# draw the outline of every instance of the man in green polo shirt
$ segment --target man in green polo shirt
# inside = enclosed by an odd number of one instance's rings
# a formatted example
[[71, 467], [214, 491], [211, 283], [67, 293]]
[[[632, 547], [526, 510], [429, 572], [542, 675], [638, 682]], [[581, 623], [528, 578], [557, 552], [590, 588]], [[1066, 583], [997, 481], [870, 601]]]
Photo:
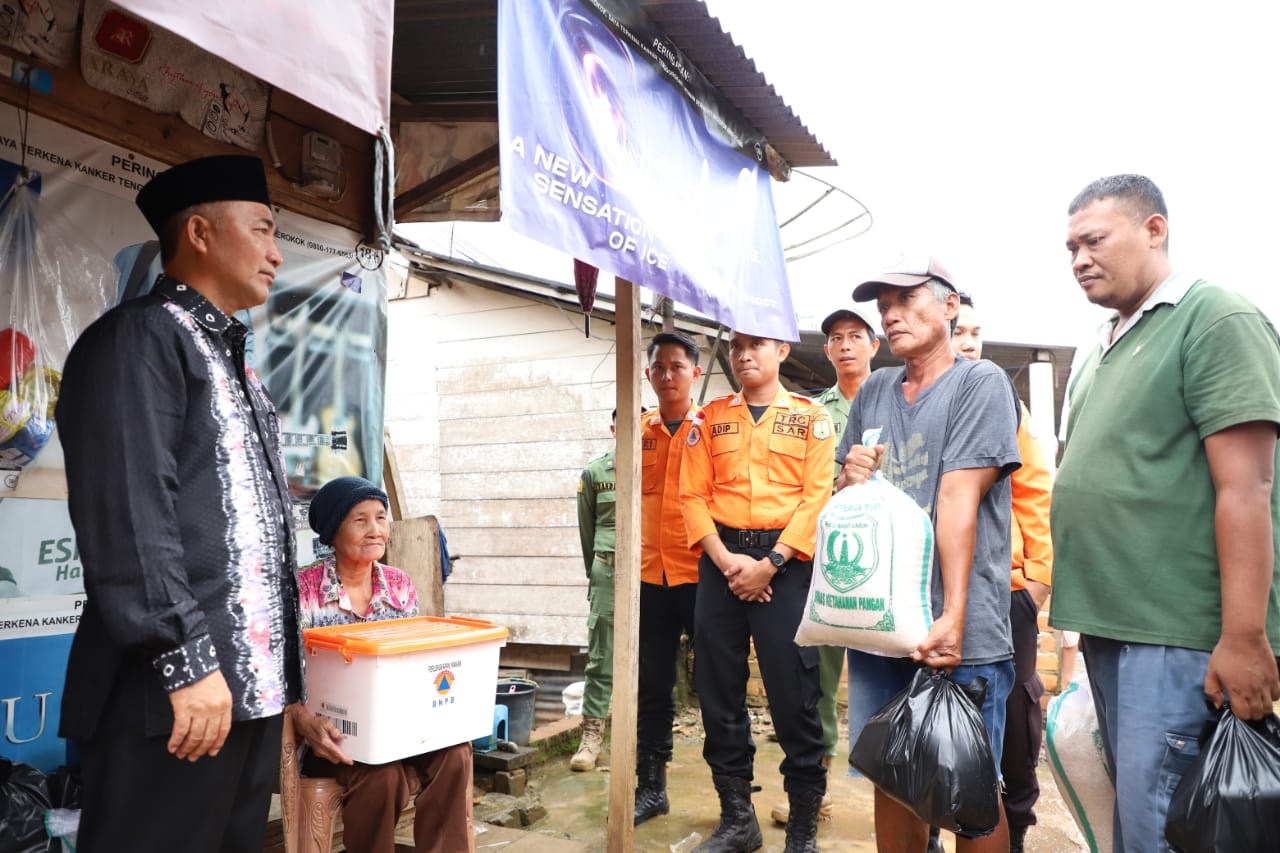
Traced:
[[1053, 489], [1051, 519], [1056, 564], [1050, 621], [1057, 628], [1080, 631], [1101, 733], [1116, 787], [1115, 852], [1165, 851], [1164, 820], [1172, 790], [1198, 752], [1198, 736], [1209, 717], [1205, 696], [1244, 719], [1260, 718], [1280, 696], [1275, 654], [1280, 650], [1279, 496], [1273, 486], [1280, 419], [1280, 342], [1271, 323], [1243, 297], [1172, 269], [1168, 254], [1169, 215], [1159, 189], [1142, 175], [1121, 175], [1095, 180], [1070, 204], [1067, 243], [1075, 276], [1088, 301], [1114, 310], [1070, 386], [1065, 454]]
[[[847, 309], [838, 309], [825, 318], [820, 327], [825, 338], [824, 353], [836, 371], [837, 383], [814, 399], [823, 404], [830, 415], [836, 441], [842, 439], [852, 400], [871, 371], [871, 364], [880, 344], [869, 312]], [[825, 749], [823, 764], [829, 768], [837, 750], [839, 736], [837, 694], [846, 656], [845, 647], [819, 647], [821, 695], [818, 709], [822, 724]], [[771, 809], [771, 817], [776, 823], [785, 824], [789, 817], [789, 803], [778, 803]], [[819, 817], [830, 818], [833, 808], [829, 785], [820, 806]], [[833, 485], [842, 467], [842, 461], [837, 459], [833, 472]]]
[[[588, 580], [588, 662], [586, 666], [583, 700], [583, 730], [580, 745], [570, 764], [572, 771], [585, 771], [594, 768], [601, 750], [605, 718], [608, 714], [612, 687], [614, 612], [614, 561], [616, 541], [615, 524], [616, 512], [615, 447], [590, 461], [582, 472], [577, 493], [577, 515], [583, 558]], [[616, 408], [611, 418], [610, 435], [616, 435]]]

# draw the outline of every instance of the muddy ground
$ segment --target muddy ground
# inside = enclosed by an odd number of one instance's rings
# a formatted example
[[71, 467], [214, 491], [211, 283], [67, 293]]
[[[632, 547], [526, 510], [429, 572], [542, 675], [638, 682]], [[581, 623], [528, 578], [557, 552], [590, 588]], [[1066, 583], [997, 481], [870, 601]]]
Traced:
[[[651, 820], [635, 830], [635, 850], [685, 853], [714, 829], [720, 811], [708, 769], [701, 756], [702, 730], [697, 712], [685, 712], [677, 721], [674, 758], [668, 768], [668, 791], [673, 811], [667, 816]], [[532, 771], [529, 788], [538, 794], [548, 814], [531, 828], [550, 837], [573, 839], [593, 851], [604, 851], [609, 780], [607, 746], [599, 767], [595, 772], [575, 773], [568, 769], [568, 758], [552, 760]], [[845, 776], [839, 758], [829, 781], [835, 807], [833, 818], [820, 824], [819, 843], [822, 851], [875, 851], [872, 785], [864, 779]], [[778, 743], [771, 739], [772, 727], [766, 713], [759, 713], [752, 728], [756, 742], [755, 783], [763, 789], [752, 797], [764, 833], [765, 851], [782, 851], [785, 831], [768, 819], [772, 806], [786, 801], [778, 768], [783, 756]], [[1084, 853], [1086, 849], [1042, 759], [1040, 768], [1041, 798], [1037, 809], [1039, 824], [1029, 831], [1025, 849], [1031, 853]], [[847, 733], [842, 723], [841, 755], [848, 755]], [[946, 832], [942, 834], [947, 851], [954, 851], [954, 839]]]

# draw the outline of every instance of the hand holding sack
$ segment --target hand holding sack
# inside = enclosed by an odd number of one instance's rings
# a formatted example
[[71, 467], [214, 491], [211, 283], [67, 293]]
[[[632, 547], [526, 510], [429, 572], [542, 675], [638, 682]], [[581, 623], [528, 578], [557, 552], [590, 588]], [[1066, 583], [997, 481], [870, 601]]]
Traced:
[[[819, 516], [814, 567], [806, 608], [795, 637], [796, 644], [846, 647], [889, 657], [908, 657], [926, 637], [932, 624], [931, 587], [934, 543], [931, 520], [912, 498], [876, 474], [867, 482], [846, 487], [832, 497]], [[862, 443], [873, 446], [878, 439], [880, 430], [867, 430]]]
[[1165, 836], [1172, 849], [1184, 853], [1234, 853], [1238, 851], [1280, 851], [1280, 720], [1273, 713], [1257, 721], [1242, 721], [1224, 706], [1220, 718], [1201, 739], [1201, 751], [1193, 764], [1182, 776], [1169, 804]]
[[[851, 751], [850, 762], [886, 794], [910, 810], [920, 820], [970, 839], [992, 834], [1000, 819], [999, 775], [979, 708], [981, 701], [976, 701], [944, 672], [921, 667], [913, 677], [911, 684], [869, 719]], [[985, 680], [978, 678], [973, 684], [985, 694]]]

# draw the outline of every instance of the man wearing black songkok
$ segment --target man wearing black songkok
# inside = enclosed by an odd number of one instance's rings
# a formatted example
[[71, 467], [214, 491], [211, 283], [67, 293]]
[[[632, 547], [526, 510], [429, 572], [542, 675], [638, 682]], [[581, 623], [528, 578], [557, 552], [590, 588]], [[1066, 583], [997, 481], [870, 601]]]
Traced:
[[232, 315], [264, 302], [281, 260], [262, 160], [247, 156], [220, 156], [186, 162], [158, 174], [138, 193], [137, 204], [160, 239], [164, 272], [150, 293], [113, 308], [84, 332], [67, 358], [56, 416], [66, 461], [70, 511], [83, 563], [87, 602], [71, 648], [59, 733], [80, 743], [83, 785], [79, 848], [84, 851], [261, 851], [279, 747], [283, 708], [298, 699], [301, 683], [293, 525], [274, 406], [245, 358], [246, 328]]

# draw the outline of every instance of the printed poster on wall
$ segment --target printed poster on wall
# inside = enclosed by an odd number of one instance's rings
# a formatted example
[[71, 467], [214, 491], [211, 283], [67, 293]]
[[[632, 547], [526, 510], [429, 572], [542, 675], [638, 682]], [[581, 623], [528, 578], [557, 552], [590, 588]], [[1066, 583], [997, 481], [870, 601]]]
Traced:
[[735, 329], [794, 342], [798, 335], [767, 170], [742, 151], [752, 146], [721, 112], [696, 103], [692, 81], [696, 73], [665, 39], [638, 36], [646, 22], [638, 4], [615, 0], [553, 0], [536, 3], [499, 0], [499, 132], [502, 217], [514, 230], [708, 315]]
[[[382, 428], [386, 341], [386, 282], [379, 254], [359, 247], [355, 232], [277, 209], [278, 242], [285, 259], [267, 303], [239, 318], [253, 329], [249, 361], [268, 386], [281, 417], [292, 492], [303, 501], [330, 478], [356, 473], [380, 483], [382, 467]], [[114, 266], [111, 302], [148, 292], [160, 271], [158, 244], [133, 201], [140, 186], [165, 165], [36, 116], [30, 116], [24, 165], [41, 173], [37, 228], [42, 232], [56, 230]], [[22, 468], [21, 476], [0, 476], [0, 496], [32, 494], [22, 483], [40, 481], [43, 474], [60, 473], [62, 461], [56, 433], [34, 458], [0, 458], [0, 468]], [[0, 160], [16, 167], [24, 162], [16, 111], [0, 112]], [[44, 293], [60, 289], [74, 297], [78, 281], [38, 282]], [[335, 436], [347, 448], [334, 451]], [[0, 175], [17, 173], [11, 167]]]
[[67, 660], [73, 634], [84, 605], [84, 595], [62, 595], [0, 599], [0, 722], [3, 726], [3, 738], [0, 742], [0, 756], [29, 764], [48, 773], [67, 762], [65, 742], [57, 736]]

